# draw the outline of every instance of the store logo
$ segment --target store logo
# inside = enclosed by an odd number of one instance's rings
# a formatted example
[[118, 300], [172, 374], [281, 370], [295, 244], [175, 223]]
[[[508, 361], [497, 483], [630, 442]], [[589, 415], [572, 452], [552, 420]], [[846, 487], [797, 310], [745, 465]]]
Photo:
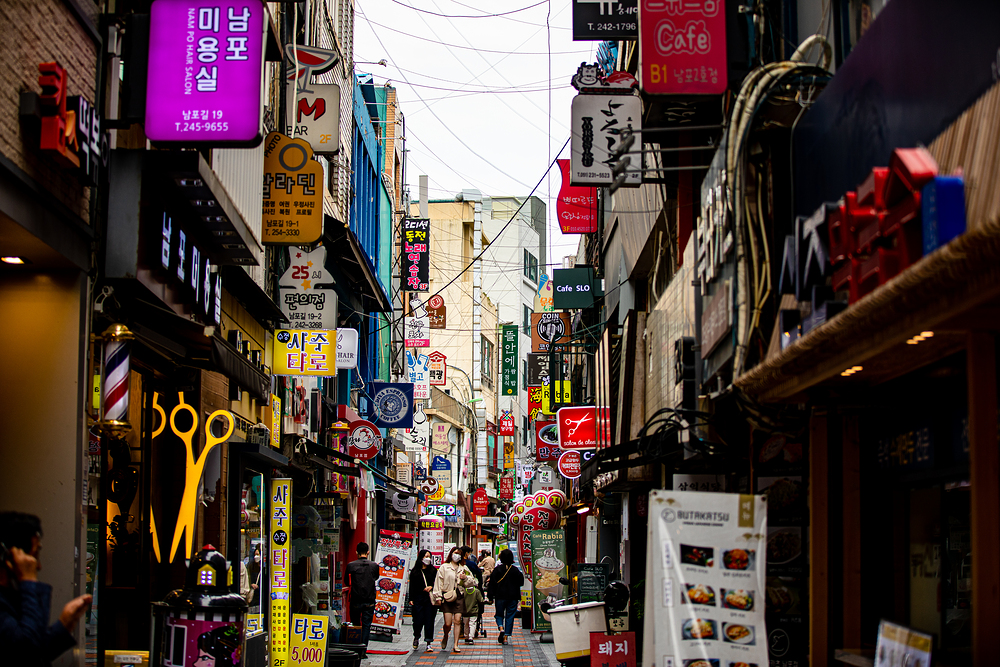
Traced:
[[401, 421], [408, 411], [408, 403], [406, 395], [400, 390], [394, 387], [389, 387], [382, 390], [376, 397], [376, 407], [379, 418], [383, 421], [392, 423]]
[[550, 344], [566, 335], [565, 324], [561, 317], [558, 316], [550, 318], [543, 317], [537, 324], [537, 331], [540, 339], [544, 342]]
[[673, 510], [668, 508], [664, 510], [661, 514], [662, 519], [668, 523], [673, 523], [676, 519], [676, 514]]

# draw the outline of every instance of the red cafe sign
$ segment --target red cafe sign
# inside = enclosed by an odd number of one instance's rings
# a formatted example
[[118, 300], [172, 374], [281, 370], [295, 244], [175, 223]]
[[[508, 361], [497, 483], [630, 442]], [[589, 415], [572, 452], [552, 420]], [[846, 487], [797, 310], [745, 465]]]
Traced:
[[489, 500], [485, 489], [480, 488], [472, 495], [472, 514], [479, 516], [486, 516], [488, 513]]
[[572, 407], [560, 408], [557, 412], [558, 441], [561, 449], [566, 450], [596, 448], [597, 440], [597, 412], [595, 406], [578, 406]]
[[382, 443], [382, 438], [379, 429], [372, 423], [366, 420], [357, 420], [349, 424], [349, 433], [347, 438], [348, 446], [348, 455], [352, 457], [367, 460], [375, 457], [379, 451]]
[[557, 464], [557, 469], [562, 476], [569, 479], [575, 479], [581, 476], [581, 471], [582, 459], [581, 452], [576, 450], [564, 451], [560, 457]]
[[596, 188], [591, 186], [574, 186], [570, 184], [570, 177], [571, 161], [567, 159], [561, 159], [557, 161], [562, 175], [562, 184], [557, 201], [557, 215], [562, 234], [572, 234], [593, 233], [597, 231], [597, 203]]
[[648, 94], [721, 94], [727, 89], [726, 32], [725, 3], [720, 0], [693, 0], [682, 2], [639, 2], [639, 80], [642, 91]]

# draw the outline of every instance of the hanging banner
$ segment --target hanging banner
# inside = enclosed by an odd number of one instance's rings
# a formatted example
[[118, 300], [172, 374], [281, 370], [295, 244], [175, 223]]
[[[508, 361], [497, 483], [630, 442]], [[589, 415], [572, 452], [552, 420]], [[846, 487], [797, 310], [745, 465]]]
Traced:
[[544, 384], [543, 379], [550, 377], [549, 364], [550, 356], [545, 353], [529, 353], [527, 356], [527, 383], [529, 387], [539, 387]]
[[280, 376], [306, 376], [329, 377], [336, 375], [336, 352], [337, 332], [333, 330], [291, 330], [279, 329], [275, 331], [272, 356], [273, 374]]
[[433, 566], [438, 567], [443, 563], [444, 549], [444, 520], [436, 515], [425, 515], [418, 519], [419, 548], [430, 550]]
[[558, 426], [556, 422], [538, 419], [535, 424], [535, 457], [538, 462], [549, 461], [557, 461], [562, 452], [558, 445]]
[[557, 312], [538, 313], [531, 314], [531, 326], [532, 352], [538, 353], [543, 352], [547, 353], [553, 351], [557, 352], [566, 351], [566, 343], [570, 342], [571, 328], [570, 314], [563, 312]]
[[[534, 622], [532, 633], [551, 631], [551, 622], [549, 616], [541, 611], [540, 604], [545, 601], [553, 601], [564, 598], [565, 586], [558, 580], [568, 576], [568, 570], [566, 561], [565, 532], [561, 529], [543, 529], [530, 532], [530, 553], [533, 560], [531, 571], [531, 578], [533, 594]], [[527, 557], [522, 554], [522, 561], [527, 561]]]
[[169, 142], [180, 145], [249, 147], [259, 145], [261, 135], [262, 97], [261, 91], [264, 44], [265, 7], [260, 0], [156, 0], [150, 7], [148, 65], [144, 130], [146, 137], [153, 142]]
[[575, 309], [584, 309], [593, 306], [600, 284], [595, 285], [593, 269], [589, 267], [577, 267], [579, 268], [559, 269], [553, 270], [554, 300], [554, 308], [558, 310]]
[[589, 186], [575, 186], [570, 184], [570, 160], [566, 159], [557, 160], [562, 176], [562, 182], [557, 201], [557, 216], [562, 234], [580, 234], [597, 232], [597, 189]]
[[281, 448], [281, 423], [282, 419], [281, 400], [277, 395], [270, 394], [270, 405], [269, 409], [270, 415], [270, 443], [271, 447], [280, 450]]
[[434, 422], [432, 426], [432, 447], [435, 452], [441, 452], [446, 453], [450, 450], [449, 433], [451, 426], [443, 422]]
[[359, 353], [359, 334], [358, 330], [350, 328], [339, 328], [337, 331], [337, 357], [336, 367], [339, 369], [356, 369]]
[[475, 491], [472, 497], [472, 514], [479, 516], [485, 516], [488, 514], [489, 502], [486, 490], [482, 488]]
[[503, 468], [505, 472], [515, 468], [515, 442], [514, 438], [506, 438], [503, 444], [504, 454]]
[[380, 450], [382, 443], [382, 436], [377, 426], [369, 421], [365, 420], [357, 420], [349, 424], [349, 434], [347, 438], [348, 446], [348, 456], [359, 459], [368, 460], [375, 457]]
[[725, 3], [714, 0], [704, 0], [695, 2], [640, 2], [639, 15], [639, 78], [641, 90], [648, 94], [716, 95], [724, 93], [728, 85]]
[[405, 347], [426, 347], [430, 345], [429, 330], [429, 316], [420, 296], [410, 292], [405, 292], [405, 303], [404, 310], [406, 314], [404, 320], [404, 341]]
[[270, 530], [270, 544], [268, 552], [270, 564], [269, 630], [271, 634], [271, 647], [270, 651], [274, 664], [286, 664], [288, 657], [289, 612], [291, 585], [290, 577], [291, 525], [289, 516], [292, 502], [292, 479], [276, 478], [271, 480], [270, 491], [271, 501], [269, 526]]
[[553, 303], [553, 295], [552, 284], [549, 276], [543, 273], [539, 278], [538, 290], [536, 292], [533, 307], [534, 313], [552, 312], [554, 308]]
[[[571, 403], [571, 383], [566, 379], [565, 381], [554, 381], [547, 385], [542, 387], [541, 412], [545, 414], [556, 414], [556, 408], [552, 404], [567, 404]], [[551, 397], [554, 393], [554, 399]]]
[[451, 478], [452, 466], [450, 461], [447, 457], [438, 455], [433, 457], [431, 465], [431, 474], [439, 483], [442, 488], [451, 488]]
[[408, 452], [419, 452], [422, 456], [422, 460], [426, 460], [430, 439], [430, 425], [426, 420], [420, 423], [414, 422], [413, 427], [408, 429], [404, 429], [403, 434], [404, 450]]
[[[610, 186], [614, 180], [612, 167], [616, 160], [612, 156], [619, 146], [622, 133], [627, 130], [635, 132], [638, 137], [641, 130], [642, 102], [638, 96], [627, 94], [581, 94], [574, 97], [571, 109], [571, 160], [570, 183], [575, 186]], [[641, 158], [632, 160], [633, 167], [626, 170], [625, 187], [639, 187], [642, 181]], [[642, 139], [636, 139], [636, 150], [642, 146]]]
[[499, 427], [498, 434], [502, 436], [514, 436], [516, 433], [515, 421], [511, 409], [502, 409], [499, 418]]
[[376, 425], [383, 428], [413, 428], [413, 385], [409, 383], [398, 383], [372, 382], [370, 386], [374, 413], [371, 421]]
[[535, 423], [539, 419], [541, 412], [541, 408], [543, 393], [547, 393], [548, 387], [544, 387], [540, 386], [536, 387], [529, 386], [528, 391], [528, 403], [529, 419], [531, 423]]
[[764, 623], [767, 519], [767, 507], [764, 496], [719, 493], [652, 491], [649, 495], [649, 512], [647, 558], [647, 582], [645, 601], [647, 650], [677, 665], [710, 658], [722, 664], [743, 663], [768, 665], [768, 642]]
[[433, 386], [442, 386], [447, 384], [447, 357], [440, 352], [436, 351], [428, 355], [428, 362], [429, 384]]
[[447, 322], [447, 309], [445, 305], [444, 298], [440, 295], [435, 295], [428, 300], [426, 305], [431, 329], [445, 329]]
[[313, 667], [326, 664], [327, 630], [329, 623], [329, 618], [324, 615], [305, 615], [293, 614], [292, 619], [292, 629], [290, 635], [288, 647], [288, 667]]
[[313, 151], [309, 144], [301, 139], [293, 139], [281, 134], [273, 132], [266, 137], [263, 182], [263, 209], [261, 242], [266, 245], [308, 245], [320, 239], [323, 231], [323, 169], [319, 162], [312, 159]]
[[501, 340], [502, 347], [501, 368], [501, 395], [506, 396], [516, 396], [518, 388], [518, 349], [519, 327], [515, 325], [503, 325]]
[[414, 392], [414, 399], [430, 399], [429, 356], [415, 351], [406, 350], [407, 370], [409, 382], [413, 384]]
[[289, 249], [290, 264], [279, 280], [279, 296], [282, 312], [289, 321], [288, 329], [311, 329], [336, 330], [338, 323], [338, 301], [335, 289], [320, 286], [325, 285], [333, 286], [334, 280], [333, 275], [325, 268], [327, 250], [321, 245], [309, 253], [296, 248]]
[[402, 257], [402, 289], [413, 292], [429, 292], [430, 239], [429, 241], [430, 219], [415, 219], [409, 218], [403, 220]]
[[404, 597], [409, 571], [413, 564], [409, 562], [414, 541], [413, 534], [384, 530], [380, 530], [375, 560], [379, 567], [379, 578], [376, 584], [376, 601], [372, 626], [390, 630], [394, 633], [399, 631], [402, 623]]

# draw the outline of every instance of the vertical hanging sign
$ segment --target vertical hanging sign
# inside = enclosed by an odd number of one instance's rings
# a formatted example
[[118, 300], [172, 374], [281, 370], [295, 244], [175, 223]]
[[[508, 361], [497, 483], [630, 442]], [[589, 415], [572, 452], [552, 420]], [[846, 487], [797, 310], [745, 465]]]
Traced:
[[323, 232], [323, 169], [319, 162], [313, 159], [313, 151], [310, 145], [302, 139], [292, 139], [284, 135], [272, 132], [266, 137], [263, 182], [263, 206], [261, 242], [266, 245], [308, 245], [320, 239]]
[[429, 330], [429, 319], [428, 312], [421, 297], [417, 294], [409, 292], [404, 292], [406, 302], [404, 308], [404, 339], [405, 347], [426, 347], [430, 345]]
[[440, 352], [436, 351], [428, 355], [429, 365], [429, 371], [430, 385], [441, 386], [446, 384], [447, 380], [447, 356]]
[[412, 534], [381, 529], [375, 559], [379, 566], [379, 578], [376, 583], [376, 600], [372, 625], [398, 632], [401, 628], [405, 595], [404, 588], [407, 582], [409, 571], [413, 566], [410, 560], [414, 538]]
[[572, 234], [593, 233], [597, 231], [597, 189], [593, 187], [576, 186], [570, 185], [570, 159], [561, 159], [557, 161], [561, 172], [562, 182], [557, 202], [557, 215], [561, 232], [565, 234]]
[[639, 8], [639, 78], [641, 89], [648, 94], [699, 94], [708, 95], [725, 93], [727, 85], [726, 32], [725, 3], [718, 0], [700, 0], [693, 2], [641, 2]]
[[504, 325], [502, 329], [502, 352], [501, 385], [502, 396], [517, 396], [518, 378], [518, 349], [519, 327], [515, 325]]
[[429, 241], [430, 219], [405, 219], [403, 223], [402, 276], [404, 283], [403, 289], [409, 291], [424, 292], [429, 291]]
[[430, 329], [445, 329], [447, 321], [447, 309], [443, 297], [438, 294], [430, 298], [427, 303], [427, 308], [429, 316]]
[[275, 478], [271, 482], [270, 546], [269, 550], [270, 564], [270, 614], [271, 654], [274, 665], [287, 663], [288, 655], [290, 599], [291, 584], [290, 577], [291, 526], [289, 515], [292, 499], [292, 479]]

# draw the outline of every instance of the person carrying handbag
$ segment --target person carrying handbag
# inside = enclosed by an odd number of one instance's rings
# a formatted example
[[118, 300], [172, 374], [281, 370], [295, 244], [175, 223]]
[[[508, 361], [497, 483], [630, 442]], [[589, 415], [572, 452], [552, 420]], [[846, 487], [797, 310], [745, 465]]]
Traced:
[[456, 624], [456, 635], [452, 652], [461, 653], [458, 643], [458, 632], [457, 627], [461, 626], [464, 609], [465, 587], [474, 586], [476, 582], [474, 575], [462, 562], [462, 557], [458, 547], [453, 547], [449, 552], [445, 562], [439, 569], [432, 589], [431, 594], [441, 600], [440, 607], [444, 617], [444, 624], [441, 650], [447, 650], [448, 639], [452, 625]]
[[500, 554], [501, 564], [494, 569], [490, 577], [488, 591], [489, 597], [496, 604], [496, 618], [499, 632], [498, 643], [504, 644], [506, 637], [512, 634], [515, 616], [520, 598], [520, 589], [524, 582], [524, 577], [520, 570], [513, 565], [514, 560], [512, 550], [504, 549]]
[[437, 608], [431, 596], [438, 569], [433, 567], [430, 551], [422, 548], [418, 553], [417, 564], [411, 571], [409, 579], [409, 595], [413, 610], [413, 627], [414, 631], [413, 646], [414, 651], [418, 648], [421, 632], [423, 628], [426, 644], [426, 651], [432, 651], [434, 627], [437, 612]]

